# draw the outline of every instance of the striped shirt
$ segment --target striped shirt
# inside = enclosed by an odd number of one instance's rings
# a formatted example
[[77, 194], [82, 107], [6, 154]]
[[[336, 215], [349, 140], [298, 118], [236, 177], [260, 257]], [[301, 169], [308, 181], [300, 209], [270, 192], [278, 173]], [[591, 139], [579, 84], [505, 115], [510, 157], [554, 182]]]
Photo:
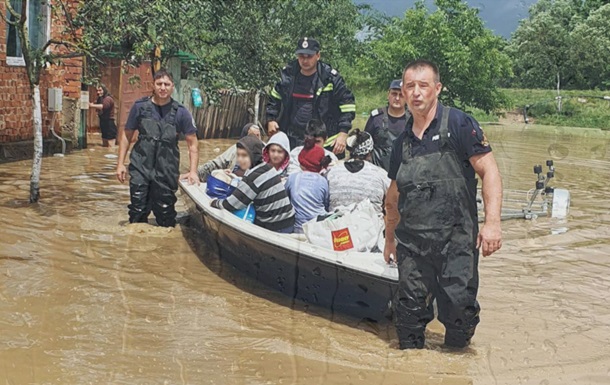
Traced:
[[266, 163], [262, 163], [247, 172], [234, 191], [228, 198], [222, 201], [223, 208], [230, 211], [234, 211], [242, 209], [253, 203], [256, 215], [255, 224], [272, 231], [277, 231], [289, 228], [293, 226], [295, 222], [295, 215], [294, 210], [287, 193], [281, 180], [280, 174], [270, 165]]

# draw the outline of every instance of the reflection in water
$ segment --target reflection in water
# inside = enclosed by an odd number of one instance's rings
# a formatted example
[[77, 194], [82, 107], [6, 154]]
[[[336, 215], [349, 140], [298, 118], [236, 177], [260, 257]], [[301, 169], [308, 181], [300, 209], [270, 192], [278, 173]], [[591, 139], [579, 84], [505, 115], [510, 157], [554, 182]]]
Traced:
[[[398, 352], [392, 326], [352, 319], [295, 304], [219, 262], [205, 235], [188, 228], [166, 229], [143, 224], [125, 226], [129, 188], [114, 181], [114, 160], [110, 151], [97, 147], [61, 158], [45, 158], [43, 163], [42, 198], [38, 205], [27, 204], [30, 161], [0, 165], [0, 382], [8, 384], [265, 384], [601, 384], [610, 382], [610, 306], [607, 294], [610, 288], [609, 238], [610, 200], [608, 145], [610, 137], [590, 129], [576, 134], [574, 129], [518, 127], [487, 128], [507, 189], [530, 189], [533, 185], [532, 165], [553, 158], [558, 171], [552, 185], [572, 191], [571, 215], [567, 221], [540, 220], [506, 222], [504, 249], [480, 264], [482, 320], [470, 350], [458, 353], [442, 349], [442, 325], [431, 323], [427, 350]], [[200, 143], [203, 160], [232, 144], [228, 141], [205, 141]]]

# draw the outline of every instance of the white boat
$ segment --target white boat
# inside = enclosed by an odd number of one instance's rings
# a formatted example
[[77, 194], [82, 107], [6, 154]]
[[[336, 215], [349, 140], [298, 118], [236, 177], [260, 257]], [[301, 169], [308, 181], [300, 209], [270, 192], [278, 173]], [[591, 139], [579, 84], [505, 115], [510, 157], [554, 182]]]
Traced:
[[[211, 198], [206, 194], [206, 185], [189, 185], [181, 180], [180, 186], [190, 199], [189, 210], [191, 217], [218, 246], [220, 260], [232, 265], [244, 273], [292, 298], [308, 304], [313, 304], [356, 317], [379, 320], [388, 315], [391, 301], [397, 288], [398, 274], [396, 267], [386, 264], [381, 253], [365, 253], [348, 250], [337, 252], [308, 243], [303, 235], [291, 234], [279, 234], [249, 223], [227, 211], [210, 207]], [[503, 219], [525, 218], [530, 219], [543, 215], [551, 215], [551, 209], [565, 216], [569, 207], [569, 194], [566, 190], [552, 189], [548, 185], [555, 168], [550, 161], [548, 174], [543, 178], [540, 165], [534, 168], [539, 177], [535, 189], [528, 191], [511, 191], [503, 210]], [[521, 199], [513, 199], [513, 195], [521, 196]]]
[[338, 312], [358, 317], [379, 320], [388, 312], [388, 305], [396, 290], [398, 279], [398, 272], [396, 268], [386, 264], [381, 253], [367, 253], [348, 251], [337, 252], [308, 243], [302, 235], [292, 234], [288, 235], [275, 233], [243, 220], [225, 210], [221, 210], [210, 207], [211, 198], [206, 194], [205, 183], [198, 186], [181, 182], [180, 186], [193, 203], [189, 208], [190, 215], [219, 246], [219, 258], [266, 285], [272, 287], [290, 297], [309, 304], [325, 307]]

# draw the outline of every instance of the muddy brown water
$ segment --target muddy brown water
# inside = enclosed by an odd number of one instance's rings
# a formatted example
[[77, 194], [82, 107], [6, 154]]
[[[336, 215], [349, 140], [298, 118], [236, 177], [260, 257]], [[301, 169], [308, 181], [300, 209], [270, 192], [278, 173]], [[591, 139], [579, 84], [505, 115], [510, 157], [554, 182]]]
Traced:
[[[558, 169], [553, 185], [571, 190], [572, 212], [566, 222], [542, 218], [532, 221], [515, 220], [504, 223], [504, 249], [480, 263], [482, 320], [470, 349], [460, 353], [441, 348], [443, 327], [436, 321], [429, 326], [427, 350], [398, 352], [392, 326], [350, 319], [320, 308], [307, 311], [218, 262], [199, 234], [184, 226], [169, 230], [149, 225], [125, 225], [128, 188], [115, 181], [113, 151], [98, 147], [43, 161], [42, 198], [38, 205], [27, 204], [30, 161], [0, 164], [0, 382], [4, 384], [472, 384], [610, 384], [610, 171], [609, 136], [601, 131], [519, 126], [487, 127], [507, 188], [528, 189], [533, 186], [532, 165], [553, 158]], [[201, 141], [201, 158], [210, 158], [232, 143], [228, 140]], [[185, 196], [181, 195], [178, 206], [183, 212]]]

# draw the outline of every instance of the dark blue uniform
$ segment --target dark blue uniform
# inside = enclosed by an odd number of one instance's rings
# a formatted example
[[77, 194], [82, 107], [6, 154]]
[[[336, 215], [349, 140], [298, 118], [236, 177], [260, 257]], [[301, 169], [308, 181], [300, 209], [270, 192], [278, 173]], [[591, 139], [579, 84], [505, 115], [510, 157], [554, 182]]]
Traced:
[[147, 222], [150, 211], [154, 213], [157, 222], [160, 226], [169, 227], [175, 226], [177, 214], [175, 210], [176, 194], [178, 186], [180, 153], [178, 147], [178, 134], [191, 135], [197, 132], [192, 116], [185, 107], [173, 100], [164, 106], [155, 105], [149, 97], [136, 101], [131, 110], [126, 125], [126, 130], [137, 130], [139, 134], [130, 156], [129, 172], [130, 176], [130, 191], [131, 203], [129, 207], [129, 217], [130, 223], [139, 222]]
[[365, 131], [372, 135], [374, 143], [374, 149], [371, 162], [389, 172], [390, 157], [394, 141], [404, 132], [407, 120], [411, 116], [407, 112], [399, 117], [393, 117], [388, 114], [388, 107], [374, 109], [370, 115], [365, 127]]
[[[449, 139], [449, 143], [456, 152], [460, 160], [464, 161], [464, 175], [470, 178], [474, 177], [474, 171], [470, 165], [469, 160], [473, 155], [486, 153], [493, 151], [482, 129], [477, 121], [471, 116], [457, 109], [451, 109], [448, 119]], [[396, 174], [402, 161], [402, 156], [403, 144], [407, 138], [411, 145], [414, 156], [420, 156], [439, 151], [440, 147], [439, 135], [440, 125], [440, 120], [443, 106], [439, 103], [436, 116], [424, 133], [422, 139], [417, 138], [413, 133], [412, 129], [413, 121], [411, 117], [406, 123], [406, 127], [394, 142], [392, 152], [388, 177], [393, 180], [396, 180]]]
[[458, 110], [445, 107], [439, 104], [436, 116], [419, 140], [412, 132], [413, 120], [409, 120], [405, 131], [394, 143], [388, 175], [398, 186], [400, 221], [394, 234], [399, 243], [397, 247], [397, 260], [399, 272], [399, 287], [394, 305], [396, 326], [401, 348], [423, 348], [426, 325], [434, 318], [433, 301], [437, 300], [439, 317], [446, 329], [445, 344], [449, 346], [462, 347], [468, 345], [478, 323], [480, 307], [476, 299], [478, 288], [478, 251], [476, 247], [478, 225], [476, 201], [477, 181], [475, 172], [469, 160], [473, 155], [491, 152], [490, 147], [478, 123], [470, 116]]

